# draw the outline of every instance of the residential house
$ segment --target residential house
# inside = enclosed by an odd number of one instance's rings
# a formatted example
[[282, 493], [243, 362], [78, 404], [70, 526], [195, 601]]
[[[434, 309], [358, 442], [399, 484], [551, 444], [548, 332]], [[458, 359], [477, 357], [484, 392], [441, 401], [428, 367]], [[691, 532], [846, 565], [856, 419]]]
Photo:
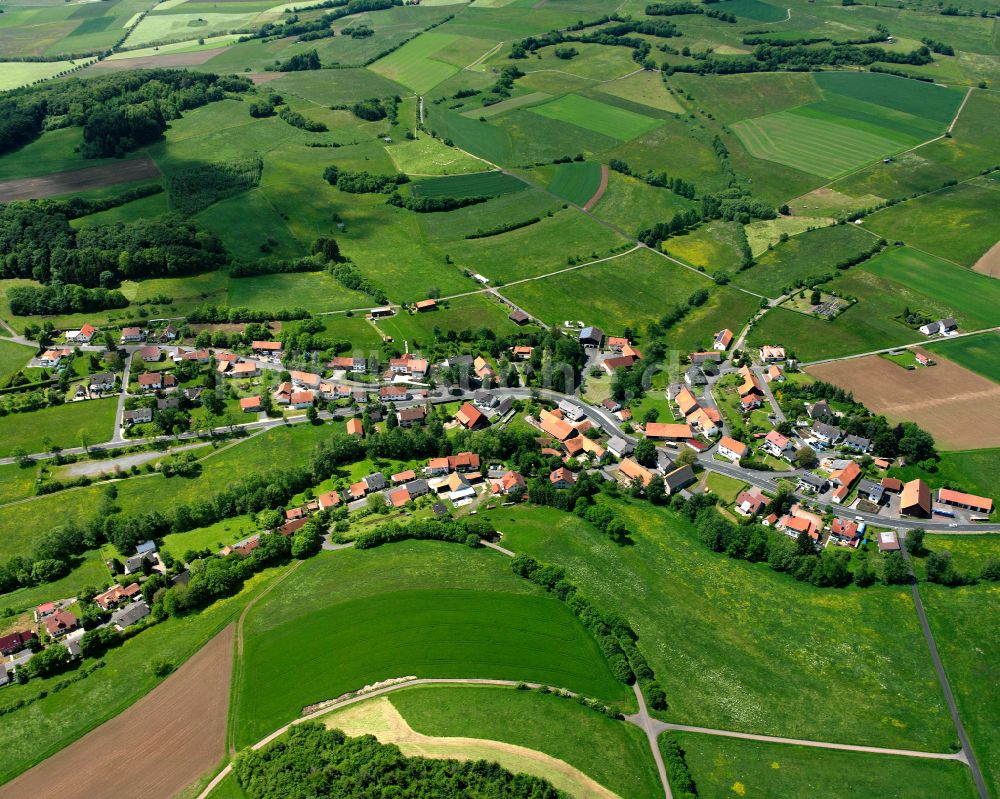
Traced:
[[807, 517], [792, 515], [784, 515], [776, 522], [775, 527], [791, 537], [796, 539], [803, 532], [809, 535], [814, 541], [818, 541], [820, 534], [819, 529], [812, 519]]
[[199, 349], [195, 350], [186, 350], [180, 353], [175, 359], [184, 362], [195, 362], [203, 364], [208, 363], [211, 358], [211, 354], [209, 350], [205, 349]]
[[422, 425], [426, 417], [426, 408], [423, 406], [414, 406], [416, 407], [402, 408], [396, 413], [399, 426], [404, 427], [410, 427], [414, 425]]
[[762, 446], [763, 450], [769, 454], [790, 461], [794, 458], [795, 452], [795, 447], [789, 438], [776, 430], [772, 430], [767, 433], [764, 439]]
[[180, 398], [175, 394], [162, 398], [158, 398], [156, 401], [156, 409], [159, 411], [179, 408], [180, 402]]
[[925, 367], [930, 366], [932, 362], [932, 358], [928, 355], [924, 353], [917, 352], [915, 355], [915, 359], [918, 364]]
[[301, 371], [290, 371], [289, 374], [292, 382], [297, 385], [312, 389], [318, 389], [321, 381], [320, 375]]
[[417, 479], [407, 482], [405, 486], [411, 498], [415, 498], [428, 493], [430, 489], [427, 481], [422, 478], [417, 478]]
[[861, 453], [867, 453], [871, 450], [872, 444], [871, 439], [853, 435], [847, 435], [844, 439], [842, 443], [844, 447]]
[[738, 388], [739, 395], [741, 399], [753, 396], [758, 398], [763, 397], [764, 393], [763, 389], [756, 375], [749, 366], [743, 366], [737, 371], [743, 379], [741, 384]]
[[606, 341], [606, 348], [619, 352], [622, 352], [623, 348], [630, 345], [630, 341], [627, 337], [617, 336], [609, 336]]
[[110, 392], [114, 390], [117, 383], [116, 374], [109, 372], [95, 374], [90, 376], [88, 384], [90, 392], [94, 393], [105, 392]]
[[92, 325], [86, 323], [78, 330], [74, 330], [66, 331], [65, 336], [65, 340], [70, 343], [80, 344], [85, 345], [90, 344], [97, 331]]
[[255, 354], [273, 356], [280, 355], [282, 351], [282, 343], [275, 341], [255, 341], [251, 342], [251, 349]]
[[768, 497], [757, 487], [752, 487], [740, 493], [736, 499], [735, 508], [736, 512], [744, 516], [755, 516], [761, 513], [765, 508], [769, 501]]
[[157, 362], [160, 360], [163, 353], [158, 346], [153, 345], [142, 348], [138, 353], [141, 360], [148, 363]]
[[772, 364], [769, 368], [765, 375], [766, 382], [784, 382], [785, 378], [783, 370], [777, 365]]
[[34, 610], [34, 618], [36, 622], [41, 621], [55, 613], [58, 608], [54, 602], [48, 602], [38, 605]]
[[303, 391], [293, 391], [290, 396], [289, 406], [294, 409], [306, 409], [314, 404], [315, 398], [315, 392], [308, 390]]
[[574, 473], [565, 467], [560, 467], [550, 473], [550, 482], [553, 487], [557, 489], [568, 489], [575, 485], [576, 479]]
[[384, 386], [380, 388], [379, 394], [381, 402], [392, 402], [407, 401], [412, 398], [411, 390], [405, 386], [394, 385], [390, 386]]
[[390, 506], [396, 508], [404, 506], [411, 501], [411, 497], [406, 487], [405, 486], [394, 489], [386, 494], [386, 503]]
[[822, 419], [833, 415], [830, 407], [825, 400], [821, 400], [810, 405], [807, 410], [807, 413], [810, 419]]
[[684, 381], [689, 386], [702, 386], [707, 385], [708, 380], [701, 368], [696, 365], [692, 365], [686, 369], [684, 375]]
[[300, 518], [288, 521], [277, 528], [276, 532], [281, 535], [286, 537], [292, 535], [297, 531], [306, 525], [309, 521], [308, 517], [304, 516]]
[[759, 353], [761, 361], [765, 363], [772, 363], [784, 361], [786, 359], [786, 355], [784, 347], [771, 345], [766, 345], [760, 348]]
[[611, 454], [620, 459], [629, 455], [633, 452], [633, 446], [625, 438], [618, 436], [613, 436], [608, 442], [607, 449]]
[[43, 623], [48, 634], [53, 638], [58, 638], [78, 628], [80, 623], [75, 615], [63, 610], [57, 610], [53, 613], [44, 619]]
[[689, 354], [691, 363], [695, 365], [700, 365], [706, 363], [713, 363], [717, 364], [722, 362], [723, 354], [717, 351], [702, 351]]
[[40, 367], [47, 368], [53, 368], [59, 365], [63, 358], [71, 357], [74, 352], [70, 349], [62, 348], [64, 349], [50, 349], [43, 352], [37, 359]]
[[821, 422], [817, 422], [813, 425], [811, 437], [825, 445], [833, 445], [843, 436], [843, 432], [840, 428]]
[[515, 471], [507, 471], [498, 479], [491, 482], [491, 490], [494, 494], [522, 496], [526, 489], [526, 482], [522, 475]]
[[517, 345], [511, 348], [513, 359], [519, 361], [525, 361], [530, 360], [534, 349], [532, 346], [521, 345]]
[[646, 426], [644, 431], [647, 439], [655, 440], [682, 441], [689, 439], [693, 437], [693, 433], [690, 425], [684, 424], [650, 422]]
[[429, 367], [427, 360], [422, 358], [417, 358], [407, 352], [405, 355], [399, 358], [390, 359], [389, 366], [390, 374], [398, 376], [423, 377], [427, 374]]
[[621, 403], [617, 400], [609, 396], [608, 398], [604, 399], [601, 404], [603, 408], [613, 413], [619, 411], [622, 407]]
[[37, 639], [37, 634], [31, 630], [24, 631], [15, 631], [9, 634], [0, 637], [0, 655], [5, 656], [13, 655], [30, 646], [31, 642]]
[[925, 518], [931, 517], [931, 497], [929, 487], [922, 479], [914, 479], [904, 484], [900, 500], [900, 515]]
[[0, 663], [0, 687], [8, 684], [11, 680], [7, 667], [4, 664]]
[[361, 357], [339, 356], [331, 359], [327, 366], [334, 370], [341, 370], [358, 373], [365, 372], [367, 365], [365, 358]]
[[856, 521], [839, 518], [835, 518], [831, 526], [831, 539], [840, 544], [846, 546], [856, 547], [860, 544], [862, 528]]
[[857, 492], [859, 497], [876, 504], [881, 504], [884, 496], [884, 488], [880, 483], [865, 479], [861, 479], [857, 486]]
[[258, 413], [262, 410], [261, 397], [256, 397], [240, 398], [240, 407], [242, 412], [247, 413]]
[[920, 326], [919, 330], [922, 334], [927, 335], [943, 334], [951, 332], [957, 329], [957, 322], [953, 317], [949, 317]]
[[738, 462], [748, 453], [749, 449], [747, 445], [728, 436], [724, 436], [719, 440], [718, 449], [718, 453], [723, 457], [733, 462]]
[[390, 478], [392, 485], [401, 485], [417, 478], [416, 471], [410, 469], [391, 475]]
[[941, 332], [940, 327], [940, 321], [932, 321], [919, 327], [919, 332], [928, 336], [937, 334]]
[[861, 469], [855, 461], [850, 461], [843, 468], [833, 471], [830, 476], [830, 480], [836, 487], [845, 487], [850, 488], [861, 475]]
[[675, 400], [682, 415], [686, 417], [701, 406], [694, 394], [685, 385], [676, 395]]
[[604, 337], [604, 332], [599, 328], [595, 326], [587, 326], [582, 329], [579, 335], [579, 341], [582, 346], [587, 347], [600, 347]]
[[136, 424], [150, 423], [153, 418], [153, 409], [150, 407], [140, 407], [133, 410], [127, 410], [123, 412], [122, 419], [122, 427], [130, 427]]
[[364, 434], [362, 421], [356, 417], [349, 419], [346, 423], [346, 433], [349, 435], [353, 435], [361, 438]]
[[291, 396], [293, 392], [293, 386], [290, 381], [286, 381], [279, 384], [273, 396], [274, 402], [279, 405], [289, 405], [291, 401]]
[[983, 514], [988, 515], [993, 511], [993, 499], [970, 494], [946, 488], [939, 488], [937, 501], [943, 504], [961, 508]]
[[887, 530], [889, 531], [879, 532], [877, 540], [879, 552], [883, 553], [887, 552], [900, 551], [900, 546], [897, 533], [893, 530]]
[[368, 492], [374, 492], [383, 490], [387, 487], [387, 482], [384, 475], [380, 472], [375, 472], [362, 479], [365, 484]]
[[125, 587], [115, 585], [106, 591], [95, 596], [93, 600], [101, 609], [106, 611], [119, 606], [124, 601], [133, 601], [137, 596], [141, 596], [141, 589], [138, 583], [133, 583]]
[[161, 342], [170, 342], [176, 340], [179, 334], [177, 328], [171, 324], [168, 324], [161, 333], [159, 338]]
[[470, 430], [479, 429], [488, 426], [489, 423], [487, 419], [473, 404], [466, 402], [461, 407], [455, 414], [456, 421], [463, 427]]
[[549, 411], [542, 409], [539, 415], [539, 425], [542, 431], [561, 442], [565, 442], [567, 439], [578, 435], [579, 431], [567, 422]]
[[727, 329], [723, 329], [715, 334], [713, 341], [712, 350], [723, 351], [727, 350], [733, 338], [733, 334], [731, 330]]
[[821, 476], [807, 472], [799, 476], [797, 483], [797, 490], [807, 493], [819, 494], [826, 490], [827, 484], [827, 480]]
[[487, 360], [481, 356], [477, 356], [473, 362], [473, 369], [478, 379], [482, 382], [490, 381], [494, 380], [497, 376], [495, 371]]
[[162, 372], [146, 372], [138, 376], [138, 384], [141, 391], [154, 391], [162, 389], [164, 384], [163, 380], [164, 376]]
[[696, 481], [696, 476], [693, 468], [690, 464], [674, 469], [663, 476], [666, 493], [670, 495], [692, 484]]
[[630, 368], [635, 362], [635, 357], [631, 355], [619, 355], [605, 358], [600, 364], [602, 369], [609, 375], [613, 375], [616, 370], [620, 368]]
[[336, 491], [330, 491], [322, 494], [317, 497], [317, 500], [320, 510], [324, 510], [336, 507], [340, 505], [342, 501], [340, 494]]
[[150, 610], [144, 601], [138, 601], [132, 603], [112, 614], [111, 620], [111, 624], [120, 631], [125, 629], [137, 623], [150, 614]]
[[874, 465], [878, 468], [882, 470], [887, 470], [892, 464], [891, 460], [884, 458], [876, 458], [874, 461]]
[[145, 336], [143, 329], [139, 327], [126, 327], [122, 329], [121, 334], [120, 343], [123, 344], [137, 343], [142, 341]]
[[362, 480], [351, 485], [348, 489], [348, 495], [351, 501], [362, 499], [367, 495], [368, 488], [366, 483]]
[[647, 469], [630, 457], [626, 457], [621, 462], [619, 466], [619, 479], [627, 485], [632, 483], [633, 480], [639, 480], [643, 488], [647, 487], [653, 478], [653, 474]]

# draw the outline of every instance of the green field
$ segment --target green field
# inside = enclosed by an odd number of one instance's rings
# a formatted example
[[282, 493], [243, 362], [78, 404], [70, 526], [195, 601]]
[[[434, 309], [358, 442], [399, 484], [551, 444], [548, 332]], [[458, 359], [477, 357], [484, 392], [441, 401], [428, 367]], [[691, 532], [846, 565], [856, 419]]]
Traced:
[[53, 445], [65, 448], [81, 446], [81, 434], [86, 432], [92, 444], [108, 440], [113, 432], [116, 407], [116, 399], [104, 399], [73, 403], [0, 417], [0, 457], [11, 457], [18, 448], [24, 448], [29, 454], [43, 450], [47, 439]]
[[609, 170], [608, 185], [604, 194], [592, 211], [594, 215], [630, 233], [649, 227], [658, 222], [672, 217], [676, 212], [693, 207], [692, 202], [669, 191], [650, 186], [643, 181]]
[[995, 212], [1000, 199], [1000, 182], [986, 178], [979, 178], [971, 182], [953, 186], [883, 210], [869, 217], [865, 224], [874, 231], [890, 239], [901, 239], [907, 243], [964, 266], [971, 266], [1000, 239], [1000, 216]]
[[426, 92], [456, 72], [460, 67], [432, 57], [458, 40], [456, 35], [434, 32], [423, 34], [371, 65], [373, 71], [410, 89], [419, 94]]
[[910, 80], [890, 75], [873, 73], [832, 71], [816, 73], [814, 80], [825, 93], [831, 93], [878, 105], [921, 118], [946, 126], [952, 120], [962, 101], [962, 93], [952, 88], [946, 88], [936, 84]]
[[505, 533], [505, 546], [566, 568], [568, 576], [596, 603], [624, 614], [638, 634], [639, 643], [669, 698], [668, 718], [676, 722], [794, 737], [947, 751], [954, 734], [908, 591], [881, 587], [832, 591], [813, 588], [771, 571], [765, 564], [751, 564], [710, 553], [681, 518], [643, 502], [616, 504], [631, 533], [632, 546], [616, 546], [574, 516], [543, 508], [511, 508], [490, 512], [488, 518]]
[[602, 170], [600, 163], [584, 161], [558, 165], [554, 171], [554, 175], [547, 188], [550, 192], [577, 205], [583, 206], [595, 193], [600, 186]]
[[687, 733], [677, 733], [674, 737], [680, 743], [701, 799], [731, 799], [737, 796], [760, 796], [787, 797], [813, 795], [833, 797], [895, 797], [899, 799], [920, 799], [931, 796], [971, 799], [976, 795], [968, 769], [961, 763], [838, 751], [747, 741]]
[[499, 334], [513, 332], [517, 327], [507, 318], [510, 310], [480, 293], [448, 300], [433, 311], [417, 313], [401, 312], [392, 317], [379, 320], [376, 324], [377, 328], [393, 338], [399, 347], [406, 341], [412, 349], [433, 344], [436, 329], [446, 333], [453, 330], [457, 332], [485, 328], [492, 330]]
[[228, 301], [231, 306], [255, 308], [268, 310], [278, 308], [303, 308], [312, 312], [318, 312], [370, 307], [374, 304], [372, 298], [365, 294], [345, 288], [332, 277], [323, 272], [305, 272], [303, 273], [277, 274], [231, 279], [228, 286]]
[[922, 584], [920, 590], [938, 650], [944, 664], [965, 727], [993, 798], [1000, 796], [1000, 741], [996, 735], [1000, 723], [1000, 698], [994, 688], [996, 684], [996, 665], [1000, 652], [997, 636], [989, 633], [1000, 621], [1000, 586], [994, 583], [971, 587], [953, 588]]
[[696, 267], [704, 268], [709, 275], [719, 270], [728, 271], [735, 271], [741, 263], [742, 251], [740, 245], [744, 234], [739, 223], [718, 220], [713, 220], [689, 232], [671, 237], [662, 245], [662, 249], [670, 255]]
[[661, 125], [659, 120], [575, 94], [568, 94], [544, 104], [530, 108], [530, 112], [552, 119], [572, 124], [621, 141], [628, 141]]
[[883, 158], [916, 142], [901, 135], [892, 136], [890, 131], [876, 133], [858, 128], [824, 110], [809, 111], [804, 107], [734, 123], [731, 128], [751, 155], [757, 158], [774, 162], [829, 179], [862, 166], [878, 158]]
[[31, 348], [11, 342], [0, 340], [0, 385], [8, 377], [25, 367], [34, 353]]
[[414, 182], [411, 187], [411, 195], [418, 197], [454, 197], [459, 198], [485, 196], [492, 197], [522, 191], [528, 187], [526, 183], [512, 175], [497, 171], [490, 171], [471, 174], [432, 178]]
[[836, 263], [859, 254], [869, 249], [875, 241], [871, 235], [853, 225], [839, 225], [831, 227], [819, 228], [793, 236], [759, 256], [754, 266], [735, 275], [736, 284], [771, 297], [779, 297], [784, 289], [792, 286], [798, 280], [836, 272]]
[[[247, 619], [245, 659], [238, 680], [235, 712], [238, 745], [248, 744], [295, 717], [304, 705], [332, 698], [375, 681], [412, 674], [429, 677], [487, 677], [548, 682], [611, 700], [625, 700], [631, 693], [614, 679], [596, 643], [564, 604], [512, 574], [503, 556], [487, 551], [475, 551], [447, 544], [410, 543], [368, 551], [349, 550], [315, 558], [298, 571], [293, 585], [283, 586], [255, 607]], [[355, 654], [348, 660], [341, 656], [346, 650]]]
[[982, 496], [990, 496], [1000, 500], [997, 490], [996, 475], [1000, 469], [1000, 449], [988, 449], [942, 452], [933, 472], [914, 465], [902, 467], [893, 467], [890, 474], [906, 481], [918, 478], [924, 479], [932, 489], [945, 485]]
[[502, 741], [544, 752], [576, 767], [619, 796], [640, 799], [659, 799], [662, 793], [645, 738], [636, 726], [606, 718], [573, 702], [536, 692], [487, 687], [429, 687], [407, 689], [391, 694], [390, 701], [416, 732], [433, 736], [483, 738]]
[[927, 347], [931, 351], [996, 382], [1000, 383], [1000, 333], [987, 333], [982, 335], [936, 342]]

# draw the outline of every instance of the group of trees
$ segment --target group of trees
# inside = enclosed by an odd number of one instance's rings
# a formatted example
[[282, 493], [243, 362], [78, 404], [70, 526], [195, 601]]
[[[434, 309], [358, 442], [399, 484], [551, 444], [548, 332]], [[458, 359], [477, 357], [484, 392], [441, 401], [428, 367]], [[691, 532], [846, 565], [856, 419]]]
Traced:
[[321, 69], [322, 65], [317, 50], [314, 49], [309, 51], [295, 54], [283, 61], [276, 61], [274, 65], [264, 68], [269, 71], [282, 71], [282, 72], [315, 70]]
[[33, 279], [43, 283], [57, 282], [92, 288], [112, 288], [121, 280], [165, 276], [176, 276], [214, 269], [227, 262], [227, 253], [218, 237], [200, 228], [193, 222], [176, 215], [108, 224], [89, 225], [76, 230], [71, 227], [64, 209], [58, 204], [30, 202], [14, 202], [0, 206], [0, 276]]
[[403, 0], [327, 0], [316, 5], [320, 7], [336, 9], [316, 18], [304, 20], [296, 13], [288, 14], [279, 21], [266, 23], [254, 32], [240, 37], [241, 42], [256, 39], [277, 39], [296, 35], [300, 41], [310, 41], [334, 36], [333, 23], [344, 17], [366, 11], [384, 10], [403, 4]]
[[667, 76], [679, 71], [700, 74], [730, 74], [783, 71], [806, 71], [828, 66], [867, 66], [880, 62], [921, 66], [933, 62], [930, 49], [925, 45], [909, 52], [897, 52], [873, 45], [860, 46], [852, 45], [833, 45], [822, 47], [796, 45], [791, 47], [783, 47], [772, 44], [759, 44], [750, 56], [723, 56], [707, 55], [690, 63], [673, 64], [665, 62], [661, 68]]
[[118, 290], [103, 288], [88, 289], [78, 285], [63, 285], [57, 281], [47, 286], [16, 286], [8, 289], [7, 296], [11, 313], [19, 316], [68, 314], [92, 312], [102, 310], [128, 307], [129, 300]]
[[324, 170], [323, 177], [329, 184], [335, 186], [342, 191], [350, 193], [390, 193], [394, 191], [401, 185], [408, 183], [411, 179], [404, 173], [398, 173], [390, 175], [378, 175], [365, 171], [353, 171], [343, 170], [332, 164]]
[[349, 106], [334, 106], [333, 109], [342, 108], [349, 109], [355, 116], [366, 121], [379, 121], [386, 118], [393, 126], [397, 121], [398, 106], [402, 99], [398, 95], [384, 98], [373, 97], [358, 101]]
[[718, 19], [723, 22], [736, 23], [737, 19], [734, 14], [688, 2], [674, 2], [672, 3], [655, 3], [647, 5], [645, 9], [645, 14], [651, 16], [669, 16], [702, 14], [708, 17]]
[[182, 70], [157, 69], [121, 72], [84, 80], [74, 78], [5, 93], [0, 103], [0, 154], [11, 151], [37, 138], [46, 127], [82, 127], [84, 141], [80, 152], [87, 158], [119, 157], [161, 137], [169, 120], [178, 118], [183, 111], [224, 99], [228, 93], [243, 93], [252, 87], [251, 81], [241, 77], [193, 73]]
[[526, 774], [514, 774], [497, 764], [482, 760], [461, 762], [454, 760], [404, 756], [397, 746], [381, 743], [372, 735], [350, 738], [338, 730], [328, 730], [320, 723], [307, 723], [295, 726], [281, 739], [260, 750], [247, 750], [238, 757], [235, 766], [236, 777], [248, 799], [314, 799], [348, 797], [394, 797], [398, 799], [417, 799], [421, 797], [469, 797], [473, 799], [559, 799], [565, 795], [544, 779]]
[[694, 184], [676, 176], [670, 177], [665, 172], [655, 173], [650, 170], [645, 174], [639, 174], [633, 171], [627, 162], [621, 159], [614, 158], [609, 161], [608, 167], [615, 171], [644, 180], [649, 185], [667, 189], [678, 195], [692, 200], [696, 194], [696, 188]]

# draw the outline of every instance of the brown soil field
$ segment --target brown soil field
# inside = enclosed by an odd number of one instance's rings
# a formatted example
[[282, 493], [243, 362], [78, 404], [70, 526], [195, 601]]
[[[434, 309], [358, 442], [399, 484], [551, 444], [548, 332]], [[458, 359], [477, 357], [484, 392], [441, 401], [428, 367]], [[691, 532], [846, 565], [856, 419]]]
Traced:
[[1000, 241], [999, 241], [983, 255], [979, 259], [973, 267], [973, 270], [990, 276], [1000, 278]]
[[591, 211], [603, 196], [607, 188], [609, 174], [607, 165], [601, 165], [601, 178], [599, 186], [593, 196], [588, 200], [583, 209], [585, 211]]
[[39, 199], [122, 183], [160, 178], [161, 174], [155, 163], [149, 158], [128, 159], [117, 163], [80, 169], [37, 177], [19, 179], [0, 182], [0, 202], [8, 202], [16, 200]]
[[233, 656], [234, 626], [229, 625], [160, 685], [128, 709], [54, 755], [0, 788], [0, 799], [23, 799], [27, 797], [56, 797], [66, 799], [169, 799], [218, 765], [225, 756], [226, 727]]
[[102, 60], [88, 67], [86, 71], [100, 71], [151, 68], [162, 68], [191, 66], [204, 64], [227, 47], [221, 47], [191, 52], [175, 53], [165, 53], [161, 55], [143, 56], [111, 60]]
[[891, 421], [913, 421], [932, 434], [941, 449], [954, 450], [1000, 447], [1000, 386], [954, 363], [932, 355], [937, 364], [909, 371], [884, 358], [873, 356], [818, 365], [805, 370], [813, 376], [837, 385], [852, 392], [855, 398], [877, 413], [883, 414]]
[[255, 85], [265, 84], [284, 76], [288, 74], [287, 72], [273, 71], [274, 72], [248, 73], [243, 76], [246, 77]]

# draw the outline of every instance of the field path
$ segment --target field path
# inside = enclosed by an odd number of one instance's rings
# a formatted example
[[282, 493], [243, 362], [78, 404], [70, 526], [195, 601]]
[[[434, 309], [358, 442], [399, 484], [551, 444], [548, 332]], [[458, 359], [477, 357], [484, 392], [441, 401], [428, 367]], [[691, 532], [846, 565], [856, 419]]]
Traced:
[[590, 212], [603, 196], [607, 188], [608, 184], [609, 169], [607, 165], [601, 164], [601, 177], [599, 186], [592, 197], [584, 204], [583, 209], [586, 212]]
[[16, 200], [40, 199], [52, 196], [134, 181], [161, 178], [161, 172], [151, 158], [146, 157], [126, 160], [113, 164], [85, 168], [36, 177], [17, 179], [0, 182], [0, 202], [8, 202]]
[[169, 799], [216, 766], [225, 755], [226, 720], [229, 701], [234, 627], [231, 623], [150, 693], [107, 722], [0, 788], [0, 799], [22, 799], [26, 797], [58, 797], [62, 799], [88, 799], [111, 796], [121, 799]]
[[969, 87], [947, 130], [949, 134], [952, 132], [973, 91], [973, 87]]

